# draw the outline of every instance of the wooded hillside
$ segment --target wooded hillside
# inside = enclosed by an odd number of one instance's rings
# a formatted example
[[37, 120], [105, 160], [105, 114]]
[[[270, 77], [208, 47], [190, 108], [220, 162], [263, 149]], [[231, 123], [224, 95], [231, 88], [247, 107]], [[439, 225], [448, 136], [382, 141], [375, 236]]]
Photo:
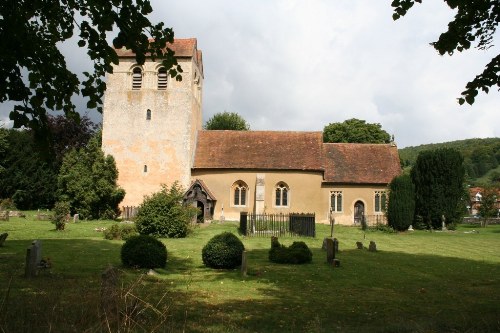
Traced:
[[399, 153], [402, 167], [407, 168], [413, 166], [419, 153], [426, 150], [431, 150], [441, 148], [452, 148], [458, 150], [463, 155], [467, 181], [472, 185], [478, 184], [478, 185], [490, 183], [495, 179], [500, 178], [500, 138], [488, 138], [484, 139], [468, 139], [435, 144], [429, 144], [399, 149]]

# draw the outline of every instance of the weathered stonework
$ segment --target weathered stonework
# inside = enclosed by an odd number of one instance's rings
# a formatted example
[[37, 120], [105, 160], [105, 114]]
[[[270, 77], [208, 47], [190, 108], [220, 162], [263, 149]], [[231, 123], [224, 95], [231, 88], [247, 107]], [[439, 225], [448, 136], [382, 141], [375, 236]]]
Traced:
[[[183, 70], [182, 81], [179, 82], [169, 76], [166, 90], [157, 90], [158, 70], [162, 65], [158, 62], [147, 61], [142, 67], [142, 85], [140, 90], [132, 90], [132, 71], [137, 65], [133, 57], [121, 57], [118, 65], [114, 67], [114, 73], [107, 76], [107, 88], [104, 99], [102, 147], [105, 153], [114, 156], [119, 173], [118, 184], [127, 191], [122, 206], [138, 206], [142, 201], [144, 196], [158, 191], [163, 183], [169, 185], [176, 181], [185, 188], [189, 187], [197, 132], [201, 127], [201, 101], [203, 82], [202, 64], [199, 63], [195, 40], [188, 40], [193, 42], [192, 56], [185, 56], [177, 59]], [[150, 119], [147, 119], [147, 110], [150, 110]]]

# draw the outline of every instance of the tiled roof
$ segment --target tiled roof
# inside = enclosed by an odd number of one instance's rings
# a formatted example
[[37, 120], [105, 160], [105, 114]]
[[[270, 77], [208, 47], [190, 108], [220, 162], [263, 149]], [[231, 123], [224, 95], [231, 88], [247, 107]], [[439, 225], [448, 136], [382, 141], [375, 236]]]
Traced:
[[322, 132], [251, 131], [199, 131], [193, 169], [242, 169], [309, 170], [323, 171], [322, 152]]
[[[191, 57], [195, 56], [199, 59], [200, 55], [197, 53], [195, 53], [197, 48], [197, 38], [189, 38], [187, 39], [174, 39], [174, 43], [167, 43], [168, 47], [175, 52], [175, 56], [180, 57]], [[123, 48], [119, 49], [116, 49], [117, 55], [120, 57], [134, 57], [135, 55], [131, 50]]]
[[325, 170], [324, 181], [332, 183], [376, 184], [388, 184], [393, 178], [401, 173], [399, 157], [396, 145], [386, 144], [365, 144], [343, 143], [324, 143], [324, 160]]

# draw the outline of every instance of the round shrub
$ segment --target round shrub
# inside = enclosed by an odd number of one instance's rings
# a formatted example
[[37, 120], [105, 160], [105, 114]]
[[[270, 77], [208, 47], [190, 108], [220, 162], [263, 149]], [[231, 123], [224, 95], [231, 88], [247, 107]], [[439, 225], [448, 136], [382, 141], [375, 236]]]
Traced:
[[308, 247], [304, 242], [300, 241], [293, 242], [289, 247], [280, 244], [275, 237], [272, 242], [271, 250], [269, 252], [269, 260], [272, 262], [286, 264], [299, 264], [310, 263], [312, 260], [312, 253]]
[[122, 247], [121, 252], [121, 259], [123, 264], [128, 267], [149, 268], [149, 269], [156, 268], [161, 268], [165, 267], [167, 258], [167, 250], [164, 244], [154, 237], [146, 235], [137, 235], [129, 238]]
[[213, 237], [202, 249], [202, 259], [204, 264], [209, 267], [219, 269], [230, 269], [241, 265], [242, 258], [242, 254], [244, 250], [244, 245], [238, 237], [229, 232], [225, 232]]
[[310, 263], [312, 260], [312, 253], [308, 247], [304, 242], [300, 241], [297, 241], [292, 243], [292, 245], [288, 248], [290, 252], [290, 256], [293, 264], [297, 264]]

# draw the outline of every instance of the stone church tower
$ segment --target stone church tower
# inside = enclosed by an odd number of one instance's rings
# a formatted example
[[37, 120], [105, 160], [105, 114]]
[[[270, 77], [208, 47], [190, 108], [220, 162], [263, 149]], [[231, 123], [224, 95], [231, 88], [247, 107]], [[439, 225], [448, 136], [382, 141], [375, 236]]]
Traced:
[[138, 206], [143, 200], [144, 196], [158, 191], [162, 184], [170, 185], [176, 180], [186, 189], [190, 184], [197, 134], [202, 126], [202, 113], [203, 66], [201, 52], [197, 48], [197, 39], [177, 39], [169, 47], [174, 50], [178, 62], [183, 69], [182, 81], [178, 82], [170, 77], [160, 62], [147, 61], [141, 66], [135, 63], [134, 54], [127, 50], [117, 50], [120, 61], [114, 68], [114, 73], [107, 76], [107, 88], [104, 99], [102, 145], [104, 152], [114, 156], [119, 173], [118, 184], [127, 191], [122, 206]]

